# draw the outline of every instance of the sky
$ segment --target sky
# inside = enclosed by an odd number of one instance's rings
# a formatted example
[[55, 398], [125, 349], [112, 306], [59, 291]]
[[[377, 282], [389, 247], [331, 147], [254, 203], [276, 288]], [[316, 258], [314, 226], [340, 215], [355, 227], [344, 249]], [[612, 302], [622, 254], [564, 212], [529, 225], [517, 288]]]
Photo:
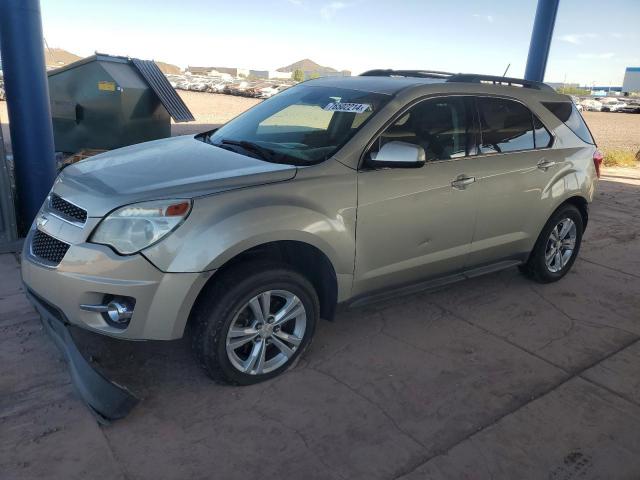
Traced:
[[[537, 0], [235, 0], [111, 0], [104, 2], [89, 0], [41, 0], [44, 36], [49, 46], [62, 48], [83, 57], [98, 52], [164, 61], [178, 65], [219, 66], [272, 70], [305, 58], [340, 70], [347, 69], [356, 74], [371, 68], [424, 69], [502, 75], [509, 63], [508, 76], [523, 77]], [[545, 80], [586, 85], [621, 85], [626, 66], [640, 66], [640, 0], [561, 0]]]

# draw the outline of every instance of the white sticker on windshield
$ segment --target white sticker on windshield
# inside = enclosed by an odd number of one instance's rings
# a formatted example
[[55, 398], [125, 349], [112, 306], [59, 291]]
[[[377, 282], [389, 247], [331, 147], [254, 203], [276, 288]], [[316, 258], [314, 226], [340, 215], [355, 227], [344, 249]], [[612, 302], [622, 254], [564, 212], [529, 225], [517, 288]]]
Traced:
[[371, 109], [371, 105], [369, 104], [350, 103], [334, 102], [326, 105], [323, 110], [328, 111], [339, 112], [356, 113], [360, 114], [365, 112]]

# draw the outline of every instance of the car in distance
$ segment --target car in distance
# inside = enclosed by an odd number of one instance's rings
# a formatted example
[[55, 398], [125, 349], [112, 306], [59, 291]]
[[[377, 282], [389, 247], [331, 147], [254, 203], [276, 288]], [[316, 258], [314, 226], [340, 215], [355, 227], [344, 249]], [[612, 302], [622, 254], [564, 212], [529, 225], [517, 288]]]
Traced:
[[627, 104], [615, 98], [605, 98], [601, 100], [602, 105], [601, 110], [603, 112], [618, 112], [622, 109], [627, 106]]
[[338, 304], [355, 306], [515, 266], [536, 282], [555, 282], [568, 273], [578, 254], [602, 160], [588, 129], [570, 97], [558, 94], [545, 84], [501, 77], [422, 71], [375, 70], [358, 77], [325, 78], [303, 82], [259, 104], [218, 129], [196, 135], [159, 140], [107, 152], [67, 167], [60, 174], [26, 238], [21, 271], [29, 296], [49, 317], [117, 338], [131, 340], [168, 340], [182, 337], [187, 323], [191, 324], [193, 350], [206, 371], [216, 381], [245, 385], [272, 378], [291, 367], [310, 343], [319, 318], [333, 319]]
[[601, 111], [603, 104], [600, 102], [594, 99], [586, 99], [580, 102], [583, 110], [588, 111]]
[[625, 106], [618, 109], [618, 112], [623, 113], [632, 113], [639, 114], [640, 112], [640, 102], [638, 101], [628, 101]]

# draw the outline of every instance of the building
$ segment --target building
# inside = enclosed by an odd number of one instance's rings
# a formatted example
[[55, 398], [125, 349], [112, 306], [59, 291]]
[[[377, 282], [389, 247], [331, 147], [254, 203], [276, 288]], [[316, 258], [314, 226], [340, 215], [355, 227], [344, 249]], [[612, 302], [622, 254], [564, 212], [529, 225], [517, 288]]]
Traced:
[[626, 93], [631, 92], [640, 92], [640, 67], [626, 67], [623, 83], [622, 91]]
[[236, 78], [243, 77], [247, 78], [250, 74], [250, 70], [246, 69], [230, 67], [212, 67], [211, 69], [221, 73], [225, 73], [230, 75]]
[[215, 70], [215, 69], [216, 68], [212, 67], [187, 66], [186, 73], [189, 73], [193, 75], [207, 75], [210, 71]]
[[291, 72], [280, 72], [276, 70], [249, 70], [249, 78], [264, 79], [290, 79], [292, 74]]

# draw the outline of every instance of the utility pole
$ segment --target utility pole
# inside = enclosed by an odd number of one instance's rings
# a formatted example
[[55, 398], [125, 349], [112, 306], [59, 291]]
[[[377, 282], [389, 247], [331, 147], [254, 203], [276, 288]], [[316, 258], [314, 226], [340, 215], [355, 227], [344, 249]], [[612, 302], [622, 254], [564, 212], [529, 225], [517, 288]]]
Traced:
[[538, 0], [538, 3], [533, 28], [524, 79], [543, 82], [547, 63], [558, 8], [559, 0]]
[[44, 56], [42, 27], [39, 0], [0, 0], [0, 42], [5, 89], [9, 119], [10, 135], [15, 169], [20, 231], [24, 234], [33, 220], [52, 186], [56, 173], [53, 136], [48, 87]]

